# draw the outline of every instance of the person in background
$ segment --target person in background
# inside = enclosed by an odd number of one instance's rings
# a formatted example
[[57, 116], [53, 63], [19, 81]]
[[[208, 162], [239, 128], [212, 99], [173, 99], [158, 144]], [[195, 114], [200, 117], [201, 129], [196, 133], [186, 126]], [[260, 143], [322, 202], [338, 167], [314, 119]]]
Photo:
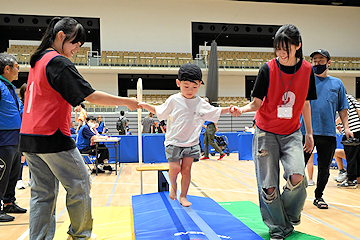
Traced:
[[[342, 142], [344, 146], [344, 151], [346, 156], [347, 166], [347, 178], [343, 180], [343, 182], [337, 185], [340, 188], [357, 188], [357, 178], [360, 177], [360, 145], [359, 141], [360, 137], [360, 119], [357, 111], [360, 111], [360, 105], [358, 101], [350, 94], [346, 94], [347, 99], [349, 103], [348, 114], [348, 121], [349, 127], [351, 131], [354, 135], [355, 139], [349, 139], [352, 140], [357, 140], [357, 142], [352, 141], [348, 142], [346, 134], [343, 129], [344, 134], [343, 137]], [[340, 116], [335, 122], [336, 124], [340, 124]], [[344, 169], [339, 167], [339, 172], [344, 172]], [[338, 176], [337, 180], [339, 181], [341, 180]]]
[[29, 239], [53, 239], [56, 228], [56, 213], [55, 209], [60, 183], [66, 190], [66, 206], [70, 220], [70, 224], [68, 228], [68, 240], [87, 239], [96, 239], [96, 234], [92, 234], [93, 222], [91, 210], [90, 183], [89, 174], [83, 159], [70, 134], [71, 108], [77, 106], [85, 100], [94, 104], [110, 106], [127, 106], [131, 111], [139, 107], [136, 99], [115, 96], [101, 91], [97, 91], [84, 79], [70, 60], [79, 50], [86, 39], [86, 31], [80, 23], [72, 18], [64, 18], [56, 17], [51, 20], [39, 46], [31, 56], [27, 91], [31, 90], [31, 94], [26, 94], [22, 125], [20, 131], [20, 139], [19, 148], [26, 158], [31, 172], [31, 191], [29, 225]]
[[209, 158], [209, 144], [214, 148], [216, 152], [219, 152], [220, 156], [217, 160], [219, 160], [223, 159], [226, 155], [221, 149], [218, 145], [214, 140], [215, 138], [215, 134], [218, 130], [217, 124], [213, 122], [207, 121], [204, 124], [204, 125], [206, 129], [204, 137], [204, 148], [205, 148], [204, 152], [204, 156], [199, 159], [202, 160], [208, 160]]
[[161, 129], [160, 131], [159, 125], [159, 122], [154, 122], [153, 131], [153, 133], [160, 133]]
[[[347, 139], [353, 136], [348, 123], [348, 112], [349, 104], [346, 97], [345, 87], [340, 79], [328, 75], [328, 69], [331, 63], [330, 53], [327, 50], [319, 49], [310, 54], [315, 79], [317, 99], [310, 101], [311, 109], [311, 119], [313, 131], [314, 144], [316, 148], [317, 152], [318, 171], [315, 192], [315, 198], [313, 202], [313, 205], [320, 209], [328, 209], [328, 205], [323, 198], [323, 193], [328, 182], [330, 174], [330, 167], [336, 148], [336, 131], [335, 122], [336, 112], [338, 112], [345, 129], [345, 135]], [[312, 153], [304, 152], [305, 163], [306, 165]], [[303, 119], [300, 120], [302, 125], [301, 130], [304, 136], [305, 133], [305, 128]]]
[[75, 123], [76, 122], [72, 121], [70, 126], [70, 130], [71, 134], [76, 134]]
[[[78, 124], [77, 128], [75, 133], [77, 134], [81, 126], [83, 126], [85, 122], [85, 120], [87, 116], [87, 112], [85, 108], [85, 104], [83, 103], [81, 103], [74, 108], [75, 116], [75, 122], [79, 123]], [[78, 118], [77, 112], [79, 112], [79, 116]]]
[[166, 133], [166, 125], [165, 120], [161, 120], [163, 121], [160, 121], [159, 127], [160, 125], [160, 131], [161, 129], [160, 133]]
[[129, 120], [125, 117], [125, 113], [124, 111], [120, 111], [120, 116], [116, 124], [116, 127], [119, 133], [119, 135], [128, 135], [129, 129]]
[[333, 178], [336, 182], [341, 183], [346, 180], [347, 180], [347, 174], [346, 169], [344, 169], [343, 159], [346, 160], [346, 155], [344, 149], [336, 148], [335, 151], [334, 158], [337, 164], [339, 170], [338, 175]]
[[149, 112], [148, 116], [143, 119], [142, 123], [143, 127], [142, 129], [142, 133], [153, 133], [154, 129], [153, 127], [155, 124], [154, 117], [153, 119], [154, 114], [151, 112]]
[[102, 116], [100, 115], [98, 116], [97, 117], [97, 122], [99, 126], [97, 128], [97, 132], [100, 134], [104, 134], [108, 133], [108, 129], [107, 129], [105, 124], [102, 120]]
[[18, 80], [19, 68], [19, 64], [14, 56], [6, 53], [0, 53], [0, 201], [0, 222], [7, 222], [12, 221], [16, 218], [7, 214], [27, 213], [26, 209], [22, 208], [16, 204], [15, 190], [21, 167], [21, 155], [18, 149], [19, 137], [19, 133], [21, 125], [23, 109], [23, 105], [19, 98], [15, 92], [15, 87], [11, 82]]
[[[93, 140], [101, 139], [105, 139], [109, 137], [105, 136], [100, 136], [97, 131], [97, 125], [96, 118], [92, 116], [88, 116], [85, 121], [85, 125], [80, 128], [77, 138], [76, 145], [79, 150], [81, 154], [89, 154], [95, 156], [96, 154], [96, 146]], [[109, 160], [109, 152], [107, 147], [103, 144], [99, 144], [98, 147], [98, 173], [104, 173], [106, 169], [109, 171], [113, 171], [113, 168], [109, 165], [105, 165], [105, 161]], [[96, 169], [93, 169], [92, 173], [96, 173]]]
[[[25, 184], [23, 182], [22, 177], [23, 167], [25, 163], [25, 158], [21, 152], [20, 151], [21, 159], [21, 167], [19, 177], [16, 185], [17, 189], [25, 189]], [[20, 96], [20, 100], [24, 105], [24, 101], [26, 92], [27, 85], [25, 82], [20, 88], [19, 94]], [[30, 177], [30, 174], [29, 175]], [[30, 182], [30, 179], [29, 180]]]

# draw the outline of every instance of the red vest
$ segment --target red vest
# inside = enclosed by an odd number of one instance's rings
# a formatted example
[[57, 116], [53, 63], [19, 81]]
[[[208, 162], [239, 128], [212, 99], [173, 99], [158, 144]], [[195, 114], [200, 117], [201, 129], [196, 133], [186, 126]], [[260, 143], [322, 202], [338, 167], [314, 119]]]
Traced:
[[40, 135], [47, 135], [45, 136], [53, 135], [58, 129], [65, 135], [70, 136], [71, 106], [61, 95], [50, 86], [46, 74], [46, 67], [50, 60], [59, 55], [56, 51], [50, 51], [44, 55], [37, 61], [34, 67], [30, 69], [27, 85], [27, 89], [24, 109], [23, 113], [22, 124], [20, 132], [21, 134]]
[[[284, 95], [283, 88], [280, 77], [280, 71], [275, 58], [267, 63], [269, 70], [269, 85], [267, 94], [264, 98], [261, 107], [256, 113], [255, 117], [257, 126], [262, 130], [281, 135], [287, 135], [294, 132], [300, 128], [300, 123], [299, 119], [307, 96], [312, 68], [311, 64], [303, 59], [300, 69], [297, 70], [293, 78], [287, 97], [287, 105], [293, 106], [292, 119], [277, 118], [277, 111], [278, 105], [284, 105]], [[285, 93], [287, 92], [293, 74], [288, 74], [281, 72], [282, 81], [284, 85]]]

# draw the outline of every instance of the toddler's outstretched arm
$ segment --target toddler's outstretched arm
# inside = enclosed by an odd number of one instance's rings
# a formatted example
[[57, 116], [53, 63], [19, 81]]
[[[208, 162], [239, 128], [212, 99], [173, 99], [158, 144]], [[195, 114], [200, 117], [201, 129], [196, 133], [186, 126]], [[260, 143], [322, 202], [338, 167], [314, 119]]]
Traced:
[[156, 114], [155, 108], [156, 107], [147, 103], [141, 102], [139, 102], [138, 105], [140, 108], [145, 109], [149, 111], [154, 114]]

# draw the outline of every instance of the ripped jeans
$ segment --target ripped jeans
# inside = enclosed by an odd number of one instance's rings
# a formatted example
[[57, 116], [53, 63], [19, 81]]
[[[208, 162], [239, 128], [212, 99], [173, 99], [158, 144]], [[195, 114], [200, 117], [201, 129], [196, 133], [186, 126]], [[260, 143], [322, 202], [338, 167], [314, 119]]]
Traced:
[[[302, 141], [302, 133], [298, 130], [289, 135], [279, 135], [263, 131], [256, 127], [253, 139], [253, 156], [255, 167], [259, 195], [260, 209], [264, 223], [269, 227], [269, 232], [272, 237], [277, 236], [284, 238], [291, 234], [294, 228], [292, 223], [300, 222], [301, 212], [303, 208], [307, 194], [306, 192], [307, 182], [305, 175], [305, 168]], [[279, 177], [280, 171], [279, 160], [281, 161], [284, 169], [284, 177], [287, 182], [283, 188], [283, 192], [280, 194], [279, 181]], [[290, 175], [297, 174], [304, 176], [302, 181], [294, 186], [291, 184]], [[270, 188], [276, 188], [272, 194], [268, 195], [266, 190]]]

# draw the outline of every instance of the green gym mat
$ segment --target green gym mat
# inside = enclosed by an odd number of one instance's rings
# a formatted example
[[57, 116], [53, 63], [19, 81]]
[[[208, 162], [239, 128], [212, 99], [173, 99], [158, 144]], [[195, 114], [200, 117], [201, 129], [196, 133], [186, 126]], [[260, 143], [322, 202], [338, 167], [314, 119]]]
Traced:
[[[263, 223], [259, 207], [255, 204], [249, 201], [240, 201], [236, 202], [219, 202], [218, 204], [220, 205], [234, 216], [236, 217], [251, 229], [265, 240], [269, 240], [270, 236], [268, 232], [268, 227]], [[286, 238], [286, 240], [319, 240], [324, 238], [321, 238], [310, 235], [296, 231], [294, 231], [291, 235]]]

